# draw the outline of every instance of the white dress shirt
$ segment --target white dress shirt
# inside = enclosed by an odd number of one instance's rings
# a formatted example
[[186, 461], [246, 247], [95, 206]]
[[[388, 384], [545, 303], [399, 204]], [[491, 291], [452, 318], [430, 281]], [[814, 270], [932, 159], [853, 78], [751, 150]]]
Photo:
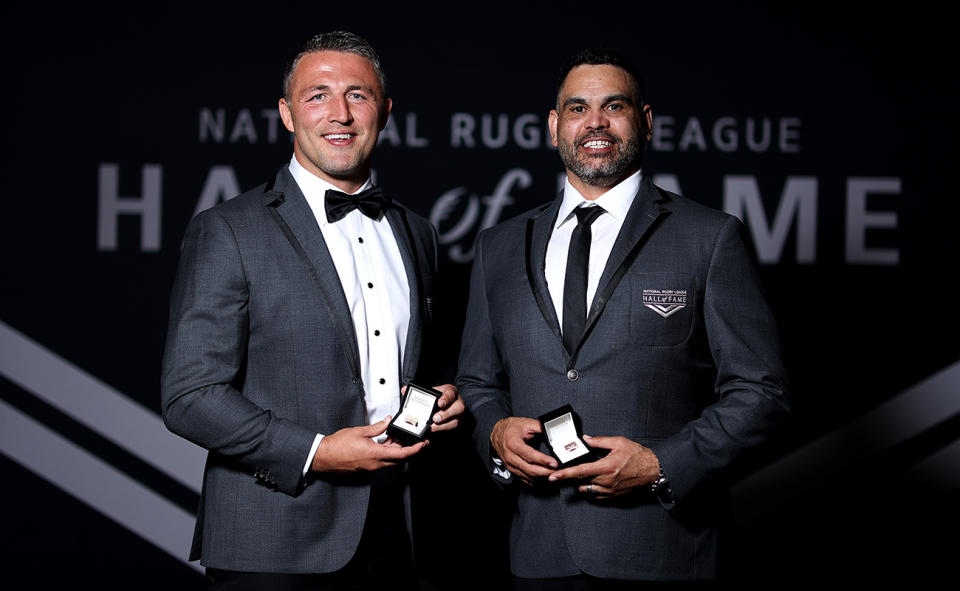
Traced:
[[546, 250], [545, 274], [548, 287], [558, 318], [562, 327], [564, 282], [571, 234], [578, 223], [573, 210], [580, 206], [601, 206], [607, 212], [597, 217], [591, 226], [591, 246], [589, 260], [586, 299], [586, 309], [588, 314], [602, 273], [627, 214], [639, 189], [642, 172], [638, 171], [593, 201], [586, 200], [570, 183], [568, 178], [565, 182], [563, 200]]
[[[642, 173], [638, 171], [593, 201], [587, 200], [570, 183], [568, 178], [565, 182], [563, 200], [546, 250], [545, 275], [549, 292], [555, 308], [558, 320], [562, 328], [564, 283], [569, 246], [572, 233], [578, 222], [573, 211], [580, 206], [602, 206], [606, 212], [597, 217], [591, 226], [591, 241], [586, 298], [586, 307], [588, 311], [599, 284], [599, 280], [627, 214], [639, 189]], [[511, 473], [504, 467], [502, 459], [493, 455], [493, 473], [504, 479], [511, 479]]]
[[[327, 221], [324, 204], [326, 190], [338, 188], [307, 171], [293, 156], [290, 162], [289, 169], [314, 214], [338, 274], [354, 325], [360, 357], [360, 369], [363, 386], [367, 422], [372, 425], [389, 415], [395, 415], [399, 408], [403, 354], [410, 318], [409, 286], [404, 265], [393, 230], [385, 216], [375, 221], [355, 209], [334, 224]], [[303, 473], [308, 471], [323, 435], [317, 434]], [[369, 179], [357, 192], [372, 186]], [[386, 439], [385, 434], [373, 439], [380, 442]]]

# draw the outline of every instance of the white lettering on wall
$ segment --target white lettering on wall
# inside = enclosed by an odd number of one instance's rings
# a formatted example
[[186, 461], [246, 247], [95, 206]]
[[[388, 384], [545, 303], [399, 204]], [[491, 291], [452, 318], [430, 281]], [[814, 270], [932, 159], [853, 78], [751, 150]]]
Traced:
[[788, 177], [775, 215], [772, 229], [768, 223], [756, 179], [752, 176], [729, 175], [724, 177], [723, 204], [724, 211], [741, 219], [750, 230], [757, 251], [758, 261], [765, 263], [776, 263], [780, 261], [781, 255], [790, 228], [796, 220], [796, 262], [805, 264], [814, 263], [816, 258], [816, 248], [817, 180], [812, 177]]
[[208, 173], [193, 215], [195, 215], [220, 203], [238, 195], [242, 191], [232, 166], [212, 166]]
[[118, 216], [123, 215], [140, 215], [141, 234], [140, 238], [141, 250], [148, 252], [157, 251], [161, 248], [161, 217], [162, 167], [158, 164], [144, 164], [141, 170], [141, 196], [136, 197], [119, 196], [119, 165], [112, 163], [101, 163], [99, 167], [98, 184], [98, 249], [104, 251], [117, 251], [118, 239]]
[[450, 145], [455, 148], [462, 147], [472, 148], [477, 145], [473, 137], [474, 130], [476, 126], [476, 122], [473, 116], [468, 113], [454, 113], [451, 118], [451, 130]]
[[866, 232], [867, 228], [884, 229], [896, 229], [898, 220], [896, 212], [888, 211], [868, 211], [867, 206], [867, 198], [869, 194], [899, 195], [901, 191], [901, 179], [897, 177], [849, 177], [847, 181], [847, 199], [846, 244], [845, 256], [847, 264], [895, 265], [899, 264], [899, 250], [895, 248], [867, 248], [866, 243]]
[[[510, 115], [501, 113], [497, 115], [486, 113], [478, 115], [460, 112], [452, 114], [450, 122], [450, 146], [454, 148], [474, 148], [480, 146], [489, 149], [497, 150], [514, 145], [526, 150], [531, 150], [542, 146], [554, 150], [545, 128], [547, 118], [531, 113], [522, 114], [513, 119], [512, 126]], [[479, 126], [479, 138], [475, 135]]]
[[[239, 109], [235, 115], [229, 114], [225, 108], [212, 109], [208, 108], [201, 108], [199, 114], [198, 122], [199, 138], [200, 143], [237, 143], [243, 141], [252, 144], [259, 143], [265, 136], [267, 144], [274, 144], [279, 140], [281, 127], [278, 109], [263, 109], [259, 111], [259, 118], [254, 117], [253, 112], [248, 108]], [[229, 127], [229, 137], [227, 131]]]
[[[439, 244], [452, 244], [448, 251], [448, 255], [452, 261], [462, 263], [470, 262], [474, 256], [474, 240], [467, 249], [460, 241], [475, 227], [480, 211], [481, 203], [487, 207], [476, 229], [477, 233], [496, 224], [499, 220], [504, 208], [515, 202], [511, 192], [514, 188], [523, 189], [530, 187], [532, 183], [532, 176], [527, 170], [518, 168], [509, 170], [496, 185], [492, 194], [478, 199], [476, 194], [468, 194], [466, 187], [458, 187], [445, 192], [435, 203], [430, 214], [430, 220], [441, 232], [439, 236]], [[448, 228], [446, 223], [460, 207], [461, 200], [466, 196], [466, 204], [460, 217]]]
[[[784, 153], [796, 153], [800, 151], [799, 143], [801, 120], [792, 116], [778, 119], [776, 123], [769, 117], [758, 118], [748, 117], [741, 119], [730, 116], [721, 117], [711, 122], [702, 122], [697, 116], [691, 116], [679, 125], [675, 117], [668, 115], [655, 115], [653, 125], [653, 138], [650, 144], [652, 150], [667, 152], [676, 150], [682, 152], [694, 150], [705, 152], [711, 149], [727, 153], [739, 151], [745, 146], [750, 152], [761, 153], [770, 151], [774, 148]], [[678, 126], [681, 130], [679, 140], [676, 139]]]

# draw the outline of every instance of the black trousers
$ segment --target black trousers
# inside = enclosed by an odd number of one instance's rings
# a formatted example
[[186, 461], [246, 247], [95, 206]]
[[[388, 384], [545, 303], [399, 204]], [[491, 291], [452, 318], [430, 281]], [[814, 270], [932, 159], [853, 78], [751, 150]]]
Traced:
[[243, 572], [206, 568], [206, 574], [210, 589], [217, 591], [288, 591], [301, 590], [320, 591], [377, 589], [377, 591], [414, 591], [419, 588], [412, 557], [412, 550], [404, 516], [403, 491], [404, 486], [400, 467], [377, 471], [374, 475], [366, 520], [356, 554], [343, 569], [331, 573], [291, 574]]

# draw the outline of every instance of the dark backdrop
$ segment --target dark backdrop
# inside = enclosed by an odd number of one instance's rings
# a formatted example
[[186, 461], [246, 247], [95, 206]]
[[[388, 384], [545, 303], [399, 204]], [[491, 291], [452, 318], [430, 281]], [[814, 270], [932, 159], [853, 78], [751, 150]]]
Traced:
[[[221, 7], [183, 5], [178, 11], [116, 3], [81, 9], [36, 4], [3, 8], [5, 154], [0, 305], [0, 464], [4, 473], [2, 559], [12, 577], [54, 585], [89, 579], [109, 589], [129, 588], [132, 573], [146, 576], [142, 588], [199, 588], [202, 577], [185, 562], [203, 455], [164, 432], [158, 422], [158, 376], [170, 290], [184, 228], [195, 211], [262, 183], [290, 158], [291, 142], [276, 113], [283, 64], [313, 32], [343, 28], [362, 34], [379, 50], [391, 83], [395, 111], [373, 159], [377, 181], [407, 205], [434, 221], [441, 235], [441, 284], [451, 348], [458, 346], [474, 237], [479, 229], [553, 198], [562, 167], [545, 131], [558, 69], [578, 47], [609, 44], [632, 55], [643, 74], [657, 121], [644, 166], [663, 186], [742, 217], [753, 232], [766, 286], [780, 326], [795, 392], [796, 415], [767, 446], [743, 459], [730, 473], [737, 511], [727, 548], [728, 579], [737, 584], [822, 581], [826, 573], [854, 582], [943, 576], [957, 550], [960, 374], [956, 296], [957, 202], [947, 172], [956, 159], [955, 49], [945, 16], [914, 2], [890, 8], [875, 4], [736, 4], [468, 3], [430, 10], [370, 3], [324, 4], [235, 2]], [[504, 537], [510, 498], [498, 496], [463, 433], [439, 439], [417, 468], [417, 548], [426, 584], [445, 589], [480, 580], [495, 587], [506, 571]]]

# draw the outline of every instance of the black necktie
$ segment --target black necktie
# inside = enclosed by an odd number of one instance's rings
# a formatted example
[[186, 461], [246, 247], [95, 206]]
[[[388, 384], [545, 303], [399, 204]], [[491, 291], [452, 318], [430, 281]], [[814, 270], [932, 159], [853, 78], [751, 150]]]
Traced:
[[389, 198], [384, 195], [381, 187], [373, 187], [359, 193], [351, 195], [335, 190], [330, 189], [326, 190], [324, 203], [327, 219], [329, 223], [337, 222], [354, 209], [358, 209], [365, 215], [374, 220], [379, 220], [385, 208], [389, 206]]
[[562, 332], [563, 342], [569, 354], [573, 355], [574, 349], [584, 333], [587, 309], [586, 300], [589, 259], [592, 235], [591, 223], [606, 210], [598, 206], [592, 207], [579, 207], [574, 210], [579, 222], [572, 233], [568, 253], [563, 296], [563, 317]]

